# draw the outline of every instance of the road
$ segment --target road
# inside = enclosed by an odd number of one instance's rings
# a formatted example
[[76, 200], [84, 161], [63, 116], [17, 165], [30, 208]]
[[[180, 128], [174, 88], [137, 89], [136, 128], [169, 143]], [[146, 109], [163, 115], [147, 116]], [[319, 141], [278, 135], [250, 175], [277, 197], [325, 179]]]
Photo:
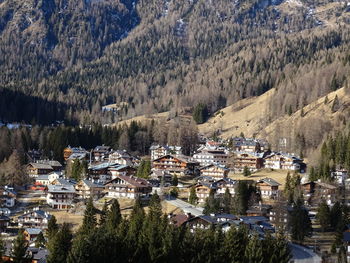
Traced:
[[291, 259], [296, 263], [321, 263], [322, 261], [321, 257], [316, 254], [310, 249], [308, 249], [302, 246], [294, 244], [290, 244], [290, 246], [293, 258]]
[[195, 216], [203, 215], [203, 208], [196, 207], [186, 202], [179, 199], [174, 198], [170, 197], [168, 197], [164, 200], [167, 202], [181, 209], [186, 213], [189, 213]]

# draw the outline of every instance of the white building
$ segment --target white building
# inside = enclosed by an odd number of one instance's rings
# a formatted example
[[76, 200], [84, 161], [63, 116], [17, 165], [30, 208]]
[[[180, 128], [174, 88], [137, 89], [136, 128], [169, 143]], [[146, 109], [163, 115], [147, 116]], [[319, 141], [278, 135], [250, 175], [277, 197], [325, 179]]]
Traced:
[[225, 165], [228, 163], [229, 155], [223, 150], [215, 150], [203, 149], [203, 150], [193, 155], [193, 159], [198, 162], [199, 162], [201, 166], [206, 166], [210, 164]]
[[49, 185], [48, 188], [47, 198], [47, 202], [52, 208], [57, 209], [68, 209], [72, 206], [76, 192], [74, 186], [72, 185]]
[[166, 155], [182, 155], [182, 147], [180, 146], [157, 145], [153, 145], [150, 147], [151, 157], [151, 161], [155, 160]]

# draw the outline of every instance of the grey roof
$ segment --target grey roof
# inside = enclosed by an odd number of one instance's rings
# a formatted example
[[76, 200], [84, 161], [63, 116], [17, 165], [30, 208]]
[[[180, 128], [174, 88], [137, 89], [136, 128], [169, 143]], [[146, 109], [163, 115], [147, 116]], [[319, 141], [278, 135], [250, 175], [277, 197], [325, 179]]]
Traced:
[[42, 169], [53, 170], [52, 166], [48, 164], [38, 163], [31, 163], [27, 164], [30, 165], [37, 169]]
[[40, 175], [35, 179], [38, 180], [49, 180], [49, 175]]
[[96, 187], [94, 188], [99, 187], [105, 187], [103, 185], [99, 184], [97, 184], [89, 180], [85, 179], [81, 181], [83, 181], [83, 183], [85, 183], [88, 187], [92, 188], [90, 187]]
[[49, 185], [48, 188], [48, 192], [51, 193], [75, 193], [75, 190], [73, 185]]
[[56, 179], [59, 185], [75, 185], [76, 183], [76, 182], [72, 180], [67, 180], [62, 178], [58, 178]]
[[42, 233], [42, 229], [36, 228], [26, 228], [25, 231], [29, 233], [27, 234], [34, 235], [39, 235], [40, 233], [41, 231]]
[[261, 179], [257, 182], [261, 182], [266, 183], [272, 186], [278, 186], [281, 184], [279, 183], [273, 179], [271, 178], [264, 178], [262, 179]]
[[51, 217], [52, 216], [45, 211], [43, 210], [33, 210], [35, 211], [31, 211], [22, 215], [18, 217], [20, 219], [26, 217], [31, 214], [34, 213], [36, 214], [36, 217], [41, 218], [45, 218], [50, 219]]

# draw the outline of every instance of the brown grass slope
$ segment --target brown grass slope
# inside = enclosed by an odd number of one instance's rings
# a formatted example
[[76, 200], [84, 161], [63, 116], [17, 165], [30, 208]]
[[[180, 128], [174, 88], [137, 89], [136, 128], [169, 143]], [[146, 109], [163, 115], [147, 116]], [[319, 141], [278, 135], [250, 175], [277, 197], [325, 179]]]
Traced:
[[[333, 132], [343, 130], [346, 125], [349, 118], [350, 108], [350, 93], [348, 88], [341, 88], [322, 97], [290, 115], [284, 114], [280, 117], [274, 120], [270, 120], [269, 113], [270, 103], [274, 98], [274, 89], [260, 96], [243, 100], [223, 109], [205, 123], [199, 126], [199, 131], [208, 136], [219, 131], [221, 138], [228, 138], [232, 136], [238, 136], [243, 132], [246, 137], [254, 137], [267, 139], [273, 148], [283, 150], [299, 153], [297, 138], [301, 134], [305, 139], [305, 149], [304, 154], [309, 155], [314, 153], [314, 151], [326, 137], [329, 134]], [[281, 139], [285, 139], [286, 145], [283, 149], [280, 143]], [[338, 102], [334, 102], [337, 95]], [[317, 159], [315, 155], [310, 159]]]

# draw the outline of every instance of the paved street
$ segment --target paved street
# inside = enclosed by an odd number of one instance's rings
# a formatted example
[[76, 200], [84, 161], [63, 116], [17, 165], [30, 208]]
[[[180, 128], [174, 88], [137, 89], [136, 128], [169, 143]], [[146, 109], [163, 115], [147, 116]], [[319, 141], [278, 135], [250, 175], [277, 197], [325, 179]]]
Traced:
[[198, 216], [203, 214], [203, 208], [196, 207], [192, 205], [191, 204], [186, 202], [179, 199], [171, 198], [168, 197], [164, 200], [167, 202], [181, 209], [186, 213], [190, 213], [195, 216]]

